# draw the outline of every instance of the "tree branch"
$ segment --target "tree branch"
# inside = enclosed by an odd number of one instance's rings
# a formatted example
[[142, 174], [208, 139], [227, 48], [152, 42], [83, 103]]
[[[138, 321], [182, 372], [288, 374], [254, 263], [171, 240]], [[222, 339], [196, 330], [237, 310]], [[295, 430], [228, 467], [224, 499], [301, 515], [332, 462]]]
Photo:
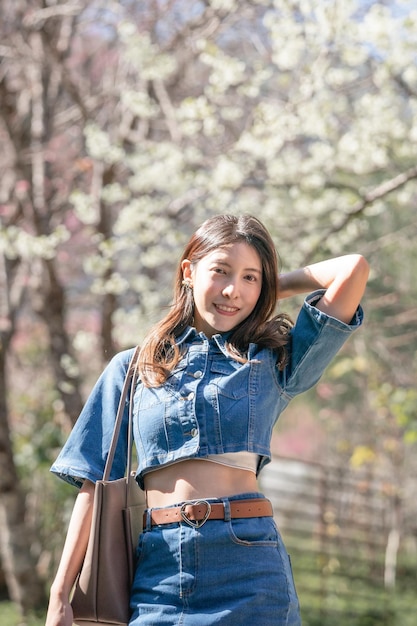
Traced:
[[44, 8], [31, 12], [25, 15], [22, 21], [23, 27], [29, 29], [39, 29], [44, 26], [44, 23], [51, 18], [74, 16], [80, 13], [84, 8], [82, 4], [77, 2], [71, 3], [67, 3]]
[[323, 232], [319, 242], [312, 246], [304, 258], [304, 263], [308, 262], [320, 248], [322, 243], [331, 236], [343, 230], [349, 222], [363, 214], [366, 209], [378, 200], [397, 190], [413, 179], [417, 179], [417, 165], [406, 171], [382, 183], [370, 191], [366, 193], [356, 202], [351, 210], [345, 213], [339, 221], [327, 230]]
[[172, 140], [175, 144], [179, 144], [182, 138], [182, 134], [175, 117], [175, 111], [166, 89], [162, 80], [156, 78], [153, 82], [153, 86], [161, 108], [165, 116], [168, 129]]

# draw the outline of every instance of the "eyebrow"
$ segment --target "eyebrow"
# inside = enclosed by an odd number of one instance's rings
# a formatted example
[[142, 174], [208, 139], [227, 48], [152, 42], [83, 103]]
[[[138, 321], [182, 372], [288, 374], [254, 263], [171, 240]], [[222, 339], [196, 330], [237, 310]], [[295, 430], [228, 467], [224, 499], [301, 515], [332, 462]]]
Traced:
[[[213, 263], [215, 263], [219, 265], [225, 266], [229, 268], [232, 266], [227, 262], [219, 259], [213, 259]], [[247, 272], [254, 272], [260, 274], [262, 274], [262, 270], [260, 270], [256, 268], [252, 268], [248, 267], [250, 268], [244, 268], [244, 271]]]

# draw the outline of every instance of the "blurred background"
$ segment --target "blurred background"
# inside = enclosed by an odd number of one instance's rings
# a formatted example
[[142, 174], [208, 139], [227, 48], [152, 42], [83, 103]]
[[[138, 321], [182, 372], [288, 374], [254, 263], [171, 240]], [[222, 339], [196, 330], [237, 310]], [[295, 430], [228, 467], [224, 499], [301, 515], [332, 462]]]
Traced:
[[[261, 485], [275, 503], [276, 517], [290, 553], [305, 626], [415, 626], [417, 611], [417, 390], [416, 386], [417, 308], [417, 9], [414, 1], [373, 0], [1, 0], [0, 33], [0, 609], [2, 626], [43, 624], [49, 587], [60, 556], [75, 491], [49, 474], [49, 467], [65, 440], [97, 375], [116, 351], [140, 343], [149, 326], [163, 315], [170, 301], [173, 272], [185, 241], [200, 222], [217, 213], [253, 213], [272, 231], [284, 271], [346, 252], [360, 252], [368, 258], [372, 271], [364, 303], [367, 323], [347, 344], [316, 387], [289, 406], [273, 437], [274, 462], [265, 470]], [[300, 301], [283, 301], [280, 307], [295, 318]]]

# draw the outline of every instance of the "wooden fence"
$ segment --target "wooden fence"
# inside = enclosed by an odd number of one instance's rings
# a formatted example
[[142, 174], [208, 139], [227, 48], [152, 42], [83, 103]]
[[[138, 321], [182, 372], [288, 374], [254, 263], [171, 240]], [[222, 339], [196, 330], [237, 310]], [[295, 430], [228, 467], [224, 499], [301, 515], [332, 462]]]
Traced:
[[292, 560], [295, 580], [302, 610], [303, 626], [417, 626], [417, 477], [412, 477], [398, 489], [390, 478], [373, 475], [369, 471], [307, 463], [288, 459], [276, 458], [261, 473], [261, 487], [273, 502], [276, 520]]

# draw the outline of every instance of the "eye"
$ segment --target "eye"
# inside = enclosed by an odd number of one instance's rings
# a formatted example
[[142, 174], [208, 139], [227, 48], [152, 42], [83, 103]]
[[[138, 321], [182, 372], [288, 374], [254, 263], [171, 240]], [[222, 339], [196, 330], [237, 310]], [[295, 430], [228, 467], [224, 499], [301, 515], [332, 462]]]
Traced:
[[257, 276], [250, 274], [245, 276], [245, 279], [250, 282], [256, 282], [258, 280]]

